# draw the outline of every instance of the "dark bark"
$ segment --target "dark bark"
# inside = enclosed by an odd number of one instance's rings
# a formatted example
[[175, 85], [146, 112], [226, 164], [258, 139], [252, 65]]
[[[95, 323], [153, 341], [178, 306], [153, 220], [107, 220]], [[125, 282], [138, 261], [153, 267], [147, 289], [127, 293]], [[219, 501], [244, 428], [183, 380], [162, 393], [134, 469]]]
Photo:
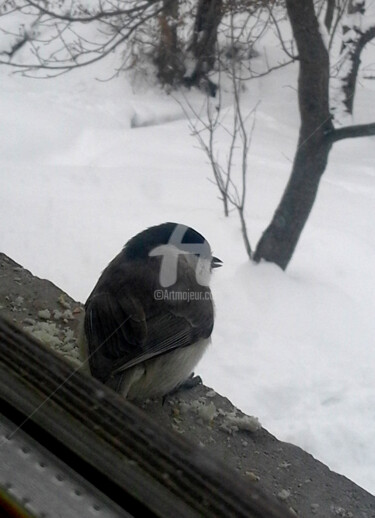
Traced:
[[320, 33], [314, 9], [313, 0], [286, 0], [288, 14], [299, 53], [300, 61], [298, 88], [301, 123], [297, 149], [290, 178], [282, 198], [270, 224], [263, 234], [257, 246], [253, 259], [258, 262], [263, 259], [278, 264], [282, 269], [286, 268], [292, 256], [315, 200], [321, 177], [326, 167], [330, 150], [333, 143], [342, 139], [375, 135], [375, 123], [356, 125], [334, 129], [329, 109], [329, 58]]
[[262, 259], [278, 264], [282, 269], [286, 268], [291, 258], [315, 200], [320, 180], [326, 166], [332, 142], [327, 136], [333, 129], [329, 106], [328, 90], [329, 78], [329, 58], [320, 33], [314, 10], [313, 0], [286, 0], [287, 9], [300, 59], [300, 65], [298, 86], [301, 123], [297, 150], [294, 160], [291, 176], [280, 203], [270, 224], [263, 234], [257, 246], [253, 259], [258, 262]]
[[[342, 87], [345, 97], [343, 102], [347, 113], [352, 114], [353, 110], [355, 91], [359, 68], [362, 60], [360, 58], [362, 51], [369, 41], [375, 38], [375, 26], [368, 28], [365, 32], [361, 32], [360, 27], [344, 27], [343, 30], [344, 37], [351, 29], [353, 32], [353, 38], [350, 39], [346, 38], [341, 49], [341, 53], [344, 57], [345, 61], [349, 60], [351, 62], [351, 66], [347, 67], [348, 72], [342, 79]], [[364, 1], [363, 4], [356, 4], [349, 10], [348, 8], [348, 14], [353, 14], [357, 12], [364, 15]]]
[[194, 69], [191, 75], [185, 79], [188, 86], [199, 85], [204, 82], [211, 95], [216, 94], [216, 87], [208, 80], [208, 73], [214, 68], [217, 53], [216, 48], [218, 28], [220, 24], [223, 14], [223, 0], [198, 0], [197, 11], [194, 27], [192, 42], [190, 48], [194, 58], [195, 64]]
[[327, 0], [327, 7], [325, 15], [324, 23], [328, 32], [332, 31], [331, 30], [334, 15], [335, 7], [335, 0]]
[[371, 136], [375, 136], [375, 123], [370, 123], [368, 124], [352, 125], [335, 129], [331, 132], [327, 134], [328, 138], [332, 143], [344, 139], [349, 138], [353, 138]]
[[175, 85], [180, 84], [185, 72], [181, 51], [178, 40], [177, 32], [178, 16], [178, 1], [163, 0], [163, 9], [159, 17], [160, 36], [155, 63], [158, 69], [158, 78], [162, 84]]

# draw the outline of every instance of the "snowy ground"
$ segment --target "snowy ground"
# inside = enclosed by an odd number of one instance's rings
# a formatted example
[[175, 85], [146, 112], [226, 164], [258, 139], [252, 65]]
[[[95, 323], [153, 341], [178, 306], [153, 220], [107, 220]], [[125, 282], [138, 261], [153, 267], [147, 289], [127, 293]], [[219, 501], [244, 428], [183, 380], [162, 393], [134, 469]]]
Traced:
[[[106, 83], [94, 80], [109, 75], [102, 65], [96, 69], [84, 69], [53, 80], [34, 80], [8, 75], [9, 69], [1, 68], [0, 191], [1, 250], [39, 276], [49, 278], [77, 299], [84, 302], [103, 268], [133, 234], [150, 225], [172, 220], [193, 226], [206, 236], [225, 266], [216, 272], [212, 287], [218, 311], [212, 346], [197, 370], [206, 384], [227, 396], [244, 411], [259, 417], [263, 425], [280, 439], [300, 445], [316, 457], [375, 494], [375, 349], [374, 345], [375, 267], [375, 151], [374, 138], [345, 141], [334, 146], [315, 207], [287, 273], [270, 264], [253, 265], [246, 258], [236, 214], [225, 220], [215, 186], [209, 180], [211, 172], [202, 151], [198, 149], [179, 105], [170, 97], [151, 90], [134, 92], [123, 76]], [[250, 108], [260, 99], [249, 160], [247, 222], [253, 247], [268, 223], [287, 181], [295, 148], [299, 121], [296, 100], [296, 67], [290, 67], [249, 84], [245, 100]], [[375, 81], [364, 81], [360, 87], [356, 103], [357, 122], [374, 121]], [[199, 102], [199, 94], [192, 93], [192, 102]]]

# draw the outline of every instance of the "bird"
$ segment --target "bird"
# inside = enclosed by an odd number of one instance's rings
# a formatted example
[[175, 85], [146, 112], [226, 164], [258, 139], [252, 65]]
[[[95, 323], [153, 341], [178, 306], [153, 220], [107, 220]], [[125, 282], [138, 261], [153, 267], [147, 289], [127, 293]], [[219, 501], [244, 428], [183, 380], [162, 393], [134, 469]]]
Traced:
[[199, 232], [183, 224], [169, 222], [147, 228], [130, 239], [119, 254], [105, 268], [85, 304], [83, 324], [79, 340], [81, 358], [89, 374], [130, 400], [144, 400], [160, 396], [164, 397], [177, 390], [193, 376], [193, 371], [211, 342], [211, 336], [214, 324], [214, 305], [209, 284], [213, 269], [223, 265], [222, 261], [213, 255], [209, 243]]

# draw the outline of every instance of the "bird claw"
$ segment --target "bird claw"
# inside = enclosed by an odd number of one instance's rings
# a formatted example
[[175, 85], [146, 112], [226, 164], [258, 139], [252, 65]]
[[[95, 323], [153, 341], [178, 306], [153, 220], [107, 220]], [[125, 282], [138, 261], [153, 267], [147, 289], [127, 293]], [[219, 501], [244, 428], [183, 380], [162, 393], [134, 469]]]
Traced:
[[162, 400], [162, 404], [164, 407], [165, 401], [166, 401], [168, 397], [172, 396], [179, 392], [181, 390], [189, 390], [199, 385], [203, 384], [202, 378], [199, 375], [195, 376], [193, 372], [187, 379], [171, 391], [163, 396]]

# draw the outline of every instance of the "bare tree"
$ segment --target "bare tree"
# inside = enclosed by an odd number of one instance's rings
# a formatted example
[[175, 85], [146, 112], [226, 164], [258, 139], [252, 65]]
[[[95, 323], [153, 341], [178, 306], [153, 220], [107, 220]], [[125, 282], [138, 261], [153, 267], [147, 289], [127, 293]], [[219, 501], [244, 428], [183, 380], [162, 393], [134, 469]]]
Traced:
[[335, 0], [327, 0], [327, 4], [326, 9], [324, 21], [325, 26], [328, 32], [330, 32], [332, 27], [332, 23], [333, 23], [336, 4]]
[[322, 175], [326, 167], [330, 150], [334, 142], [346, 138], [375, 135], [375, 123], [352, 126], [335, 129], [329, 109], [329, 58], [328, 51], [323, 42], [317, 18], [315, 13], [313, 0], [286, 0], [287, 10], [298, 49], [300, 66], [298, 84], [298, 94], [301, 123], [297, 148], [289, 181], [271, 222], [261, 237], [254, 254], [254, 261], [264, 260], [276, 263], [282, 268], [286, 268], [292, 256], [314, 203]]
[[366, 17], [366, 0], [349, 0], [347, 8], [347, 13], [344, 19], [342, 29], [342, 44], [339, 65], [338, 79], [343, 96], [344, 111], [352, 116], [354, 102], [355, 92], [358, 74], [361, 61], [361, 54], [366, 45], [375, 37], [375, 17], [369, 18]]
[[[204, 110], [198, 111], [188, 102], [188, 110], [184, 110], [188, 116], [193, 136], [197, 139], [201, 148], [207, 156], [213, 172], [214, 182], [219, 189], [220, 197], [223, 203], [224, 215], [228, 217], [231, 209], [235, 209], [240, 219], [241, 230], [246, 251], [250, 260], [252, 256], [252, 251], [248, 233], [245, 215], [246, 195], [247, 187], [248, 157], [255, 121], [256, 107], [244, 115], [241, 105], [242, 82], [238, 70], [234, 70], [231, 76], [233, 89], [233, 113], [231, 124], [224, 124], [221, 91], [218, 91], [218, 98], [214, 101], [208, 97], [205, 102]], [[228, 149], [223, 154], [222, 141], [219, 152], [215, 137], [221, 128], [229, 137]], [[239, 162], [239, 177], [233, 173], [236, 166], [235, 157]], [[232, 67], [236, 69], [235, 60]], [[190, 116], [190, 112], [194, 115], [194, 119]]]
[[[75, 68], [89, 65], [105, 58], [117, 49], [122, 48], [123, 62], [118, 68], [142, 67], [144, 63], [156, 65], [156, 74], [162, 84], [178, 86], [182, 83], [188, 86], [199, 86], [214, 96], [218, 87], [210, 78], [220, 56], [218, 41], [219, 34], [228, 32], [228, 27], [221, 22], [228, 13], [243, 14], [238, 33], [242, 36], [251, 25], [248, 20], [255, 20], [253, 26], [259, 28], [262, 24], [257, 22], [260, 13], [269, 10], [269, 5], [262, 0], [189, 0], [185, 2], [178, 0], [94, 0], [90, 3], [78, 0], [5, 0], [0, 5], [0, 21], [5, 21], [4, 27], [0, 22], [0, 30], [7, 35], [0, 49], [0, 63], [8, 65], [25, 74], [49, 77], [70, 71]], [[14, 30], [4, 29], [12, 25], [4, 19], [14, 16]], [[268, 26], [265, 21], [263, 31]]]
[[[125, 3], [120, 0], [95, 0], [89, 7], [78, 2], [71, 3], [56, 1], [45, 2], [44, 0], [5, 0], [0, 7], [0, 15], [7, 18], [17, 14], [17, 20], [21, 17], [22, 21], [15, 33], [3, 30], [7, 35], [10, 42], [8, 49], [3, 49], [0, 53], [0, 64], [5, 64], [27, 73], [41, 71], [44, 75], [55, 76], [75, 68], [90, 65], [106, 57], [130, 38], [139, 27], [151, 19], [155, 19], [165, 8], [165, 3], [155, 0], [130, 1]], [[17, 60], [17, 56], [21, 48], [30, 50], [26, 60]]]
[[208, 78], [208, 73], [213, 69], [217, 54], [216, 48], [218, 30], [223, 14], [223, 0], [198, 0], [197, 11], [195, 19], [192, 41], [190, 46], [190, 50], [193, 56], [194, 62], [194, 66], [191, 74], [185, 78], [186, 85], [199, 85], [203, 79], [211, 91], [212, 96], [216, 93], [216, 87], [212, 84]]
[[159, 41], [155, 58], [159, 79], [162, 84], [172, 85], [181, 84], [183, 78], [186, 70], [184, 63], [181, 46], [179, 41], [177, 28], [179, 21], [179, 1], [163, 0], [163, 11], [158, 15], [159, 31]]
[[[298, 92], [301, 123], [297, 148], [289, 181], [271, 222], [261, 237], [253, 256], [255, 261], [265, 260], [273, 262], [285, 270], [293, 254], [316, 197], [321, 177], [325, 170], [333, 142], [346, 138], [375, 135], [375, 123], [335, 128], [329, 106], [329, 85], [330, 63], [328, 50], [323, 42], [314, 4], [325, 6], [325, 26], [335, 35], [345, 5], [349, 5], [361, 15], [365, 0], [337, 0], [338, 9], [333, 13], [333, 3], [327, 0], [326, 4], [312, 0], [285, 0], [288, 15], [297, 47], [300, 66], [298, 84]], [[139, 28], [150, 20], [159, 20], [160, 26], [159, 56], [178, 46], [176, 27], [178, 15], [177, 7], [170, 4], [173, 0], [145, 0], [124, 2], [120, 0], [96, 0], [90, 7], [53, 0], [47, 3], [43, 0], [6, 0], [0, 7], [2, 16], [12, 16], [13, 12], [21, 13], [25, 20], [24, 28], [12, 36], [12, 44], [1, 52], [1, 62], [27, 71], [43, 70], [54, 75], [95, 62], [106, 56], [130, 38]], [[247, 235], [245, 215], [247, 156], [250, 144], [251, 131], [246, 126], [240, 107], [240, 87], [237, 72], [233, 69], [234, 115], [226, 167], [220, 163], [215, 152], [213, 133], [220, 122], [220, 115], [212, 115], [206, 128], [210, 136], [208, 146], [204, 148], [209, 157], [224, 205], [224, 211], [228, 215], [230, 205], [238, 212], [249, 258], [253, 255]], [[194, 25], [194, 33], [191, 46], [195, 58], [192, 79], [206, 77], [213, 67], [218, 53], [213, 50], [216, 44], [218, 27], [222, 22], [224, 1], [199, 0]], [[355, 47], [358, 67], [360, 51], [373, 36], [374, 26], [367, 24], [366, 29], [361, 31]], [[237, 187], [233, 180], [233, 157], [238, 145], [241, 150], [241, 187]], [[27, 46], [33, 57], [33, 62], [17, 61], [17, 57]], [[275, 30], [279, 33], [281, 44], [292, 60], [296, 59], [292, 47], [286, 45], [276, 23]], [[168, 80], [168, 67], [172, 58], [161, 65], [166, 83]], [[266, 1], [265, 8], [271, 20], [275, 21], [274, 13]], [[346, 47], [355, 24], [351, 23], [344, 42]], [[93, 37], [87, 29], [89, 23], [93, 23], [96, 31]], [[262, 1], [249, 0], [249, 4], [258, 6]], [[286, 63], [273, 67], [267, 67], [265, 73]], [[245, 0], [241, 8], [246, 9]], [[351, 100], [354, 94], [353, 82]]]

